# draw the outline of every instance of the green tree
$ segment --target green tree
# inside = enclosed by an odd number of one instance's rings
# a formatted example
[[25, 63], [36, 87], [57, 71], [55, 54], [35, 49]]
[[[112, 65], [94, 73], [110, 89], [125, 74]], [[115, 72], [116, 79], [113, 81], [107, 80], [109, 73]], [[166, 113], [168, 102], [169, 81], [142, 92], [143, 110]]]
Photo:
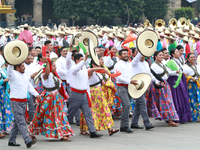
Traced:
[[194, 17], [194, 8], [188, 7], [182, 7], [180, 8], [175, 10], [175, 17], [178, 21], [179, 18], [184, 17], [187, 19], [193, 19]]
[[145, 3], [144, 6], [144, 13], [147, 18], [151, 21], [152, 21], [152, 25], [153, 24], [155, 19], [160, 19], [165, 18], [163, 17], [167, 14], [169, 5], [167, 4], [169, 4], [169, 0], [153, 0], [153, 3], [152, 0], [145, 0], [144, 3]]
[[129, 24], [130, 19], [138, 19], [142, 17], [143, 15], [143, 10], [144, 0], [117, 0], [117, 5], [116, 3], [117, 7], [118, 5], [117, 12], [118, 17], [123, 18], [127, 18], [127, 24]]
[[116, 17], [116, 0], [90, 0], [90, 10], [89, 8], [90, 17], [96, 20], [97, 24], [101, 24], [101, 21], [104, 20], [112, 19]]
[[87, 19], [89, 15], [89, 11], [88, 11], [90, 7], [89, 0], [53, 0], [54, 2], [53, 6], [54, 10], [54, 16], [61, 19], [72, 19], [72, 26], [74, 26], [75, 21], [81, 19]]

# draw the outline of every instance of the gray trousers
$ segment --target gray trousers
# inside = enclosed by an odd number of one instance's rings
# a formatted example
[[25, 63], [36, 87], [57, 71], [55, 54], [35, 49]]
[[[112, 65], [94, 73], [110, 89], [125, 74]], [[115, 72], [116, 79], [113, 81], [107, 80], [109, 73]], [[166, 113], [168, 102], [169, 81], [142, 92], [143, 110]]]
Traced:
[[35, 111], [35, 105], [34, 105], [36, 97], [33, 95], [29, 93], [30, 97], [31, 98], [27, 99], [28, 107], [29, 108], [28, 113], [30, 117], [31, 122], [32, 121]]
[[[80, 125], [80, 121], [81, 111], [79, 108], [78, 110], [75, 114], [76, 125]], [[69, 85], [68, 84], [66, 91], [67, 89], [67, 93], [70, 95], [71, 90], [71, 86]], [[73, 117], [72, 120], [69, 120], [69, 117], [68, 119], [69, 123], [73, 123]], [[69, 106], [69, 103], [68, 104]]]
[[145, 94], [143, 94], [140, 98], [136, 99], [136, 101], [134, 111], [132, 118], [131, 125], [132, 126], [138, 125], [139, 115], [141, 115], [143, 119], [144, 123], [144, 124], [146, 127], [150, 126], [149, 116], [148, 116], [146, 104]]
[[16, 143], [16, 139], [19, 131], [22, 136], [25, 142], [25, 144], [27, 144], [33, 140], [29, 137], [29, 135], [27, 131], [25, 120], [25, 115], [26, 107], [27, 103], [26, 102], [22, 102], [10, 101], [11, 107], [14, 117], [14, 122], [9, 138], [9, 142], [14, 143]]
[[123, 111], [122, 109], [121, 120], [120, 127], [129, 127], [129, 117], [130, 105], [131, 97], [128, 92], [128, 87], [122, 86], [118, 86], [117, 89], [117, 91], [122, 103]]
[[91, 112], [91, 108], [90, 110], [87, 97], [87, 94], [85, 93], [81, 94], [83, 93], [79, 93], [72, 91], [71, 91], [69, 96], [68, 105], [69, 103], [68, 112], [68, 116], [67, 114], [68, 120], [73, 120], [73, 118], [76, 113], [80, 108], [83, 114], [89, 129], [90, 134], [91, 133], [96, 131], [93, 120]]

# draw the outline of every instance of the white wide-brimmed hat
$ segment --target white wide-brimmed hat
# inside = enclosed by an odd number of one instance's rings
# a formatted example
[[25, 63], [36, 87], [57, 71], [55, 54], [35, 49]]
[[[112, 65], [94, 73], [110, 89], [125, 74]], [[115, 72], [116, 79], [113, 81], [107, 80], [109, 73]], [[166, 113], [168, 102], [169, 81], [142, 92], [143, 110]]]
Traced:
[[100, 65], [99, 62], [98, 55], [96, 54], [95, 47], [92, 41], [92, 39], [89, 39], [89, 49], [88, 49], [90, 56], [94, 62], [95, 64], [95, 65], [99, 66]]
[[148, 30], [150, 29], [146, 30], [140, 33], [137, 39], [136, 44], [137, 42], [137, 47], [141, 54], [147, 57], [151, 57], [154, 53], [156, 51], [158, 40], [158, 36], [156, 32], [152, 30]]
[[183, 41], [189, 42], [189, 40], [187, 36], [184, 36], [183, 39]]
[[137, 85], [129, 84], [128, 87], [128, 91], [131, 97], [135, 99], [139, 98], [145, 93], [149, 86], [151, 82], [151, 77], [150, 75], [145, 73], [140, 73], [142, 74], [138, 74], [131, 78], [131, 80], [137, 80]]
[[3, 55], [7, 63], [12, 65], [16, 65], [20, 64], [25, 61], [28, 56], [29, 50], [27, 44], [22, 41], [18, 40], [14, 40], [9, 42], [4, 46], [3, 53]]

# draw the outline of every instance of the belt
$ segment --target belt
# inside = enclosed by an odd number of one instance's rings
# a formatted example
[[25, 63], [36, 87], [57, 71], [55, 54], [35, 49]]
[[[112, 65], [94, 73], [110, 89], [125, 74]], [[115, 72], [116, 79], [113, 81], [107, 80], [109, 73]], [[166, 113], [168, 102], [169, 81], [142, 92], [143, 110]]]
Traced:
[[71, 87], [71, 91], [79, 93], [86, 93], [87, 95], [89, 107], [91, 108], [91, 103], [89, 95], [87, 91], [88, 90], [78, 90]]
[[13, 98], [9, 99], [12, 101], [21, 102], [27, 102], [27, 98], [23, 99]]
[[117, 86], [123, 86], [128, 87], [128, 84], [118, 84], [117, 82]]

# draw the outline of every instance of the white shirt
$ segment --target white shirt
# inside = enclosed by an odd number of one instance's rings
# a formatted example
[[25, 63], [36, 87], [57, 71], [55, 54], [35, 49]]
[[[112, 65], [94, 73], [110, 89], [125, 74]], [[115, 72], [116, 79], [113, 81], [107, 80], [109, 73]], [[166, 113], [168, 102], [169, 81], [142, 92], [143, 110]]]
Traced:
[[56, 62], [56, 66], [57, 70], [56, 68], [58, 74], [61, 79], [62, 80], [66, 80], [67, 71], [66, 62], [66, 58], [62, 56], [58, 58]]
[[[183, 72], [180, 68], [179, 65], [181, 66], [181, 68], [184, 68], [184, 66], [180, 62], [178, 59], [175, 59], [175, 58], [171, 59], [172, 61], [174, 61], [175, 64], [176, 64], [177, 67], [178, 67], [178, 69], [180, 72]], [[176, 73], [176, 71], [173, 71], [168, 66], [167, 69], [169, 73], [169, 76], [179, 76], [179, 74], [178, 73]], [[176, 61], [172, 60], [175, 59]], [[177, 64], [177, 63], [179, 63]], [[179, 65], [178, 64], [179, 64]]]
[[116, 77], [116, 83], [123, 84], [130, 84], [131, 79], [133, 76], [133, 74], [131, 62], [127, 61], [128, 62], [121, 60], [120, 61], [116, 63], [114, 68], [115, 72], [117, 70], [121, 72], [122, 74], [120, 76]]
[[58, 56], [55, 52], [51, 51], [53, 52], [50, 52], [50, 59], [54, 58], [58, 58]]
[[[162, 74], [164, 71], [164, 69], [160, 67], [160, 66], [155, 63], [154, 62], [151, 66], [151, 69], [157, 74]], [[162, 77], [161, 78], [166, 81], [168, 79], [168, 75], [165, 73], [166, 74]], [[164, 66], [164, 64], [161, 64], [159, 65]], [[158, 82], [159, 82], [159, 81], [158, 80]]]
[[[44, 80], [43, 75], [44, 74], [41, 75], [42, 83], [45, 87], [50, 88], [51, 88], [55, 87], [55, 83], [53, 79], [53, 76], [54, 76], [51, 72], [46, 80]], [[54, 77], [56, 80], [60, 80], [56, 77]], [[59, 87], [61, 87], [61, 80], [60, 83]]]
[[88, 74], [87, 69], [83, 66], [85, 65], [85, 61], [82, 60], [82, 61], [75, 65], [70, 68], [68, 72], [69, 76], [68, 80], [70, 84], [71, 87], [76, 89], [79, 90], [88, 90], [89, 85], [88, 78]]
[[[188, 76], [192, 76], [196, 73], [187, 65], [186, 64], [183, 68], [183, 72], [187, 74]], [[195, 70], [197, 67], [197, 71], [200, 76], [200, 70], [199, 66], [194, 65], [196, 66], [196, 68], [193, 66], [192, 66]], [[196, 75], [194, 78], [197, 79], [198, 79]]]
[[[102, 81], [103, 77], [102, 76], [98, 74], [98, 77], [96, 73], [97, 72], [93, 72], [92, 76], [89, 78], [89, 85], [92, 85], [98, 83], [100, 80], [101, 79]], [[95, 86], [101, 86], [100, 82], [98, 85]]]
[[165, 60], [164, 58], [162, 62], [164, 65], [169, 61], [169, 59]]
[[[103, 57], [104, 61], [104, 65], [108, 68], [112, 67], [114, 64], [114, 62], [110, 56], [105, 56]], [[112, 73], [113, 73], [116, 71], [113, 69], [109, 71]], [[119, 59], [118, 57], [117, 57], [115, 57], [118, 63]]]
[[36, 97], [38, 95], [39, 95], [33, 87], [29, 81], [29, 79], [25, 73], [21, 73], [15, 70], [13, 70], [13, 66], [9, 65], [8, 64], [7, 72], [10, 85], [10, 98], [14, 98], [23, 99], [27, 98], [27, 91], [29, 92]]
[[59, 38], [58, 43], [59, 46], [63, 46], [63, 39], [65, 38]]
[[140, 61], [141, 57], [142, 59], [142, 54], [140, 53], [138, 53], [134, 59], [132, 61], [132, 67], [133, 73], [132, 73], [134, 77], [136, 74], [142, 73], [146, 73], [150, 75], [152, 79], [152, 81], [156, 83], [157, 84], [158, 84], [157, 80], [155, 78], [152, 74], [150, 70], [149, 65], [146, 61]]
[[5, 61], [2, 55], [0, 55], [0, 68], [4, 65]]

